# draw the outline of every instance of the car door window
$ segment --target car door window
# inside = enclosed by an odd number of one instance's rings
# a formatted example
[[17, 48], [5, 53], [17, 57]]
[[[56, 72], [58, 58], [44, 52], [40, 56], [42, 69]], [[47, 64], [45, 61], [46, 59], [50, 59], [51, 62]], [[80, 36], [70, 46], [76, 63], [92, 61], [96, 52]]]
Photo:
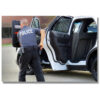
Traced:
[[52, 30], [54, 31], [67, 33], [68, 32], [71, 21], [71, 19], [69, 18], [60, 18], [54, 26]]
[[30, 26], [33, 28], [40, 28], [40, 23], [38, 18], [36, 17], [34, 17], [31, 22]]
[[79, 33], [80, 30], [82, 25], [82, 21], [80, 22], [75, 22], [74, 25], [73, 29], [73, 33]]
[[97, 26], [95, 22], [92, 22], [92, 23], [88, 25], [87, 29], [87, 33], [96, 33], [97, 31]]

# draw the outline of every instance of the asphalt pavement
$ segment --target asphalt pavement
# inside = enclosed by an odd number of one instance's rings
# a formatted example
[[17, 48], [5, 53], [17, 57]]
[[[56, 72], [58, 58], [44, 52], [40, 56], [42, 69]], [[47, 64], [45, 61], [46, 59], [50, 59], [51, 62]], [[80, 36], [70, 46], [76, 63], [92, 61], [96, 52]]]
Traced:
[[[45, 80], [47, 83], [52, 83], [50, 82], [57, 83], [96, 83], [93, 78], [90, 72], [86, 71], [53, 71], [50, 69], [45, 69], [43, 70], [44, 74]], [[16, 49], [11, 46], [3, 46], [2, 49], [2, 81], [5, 83], [13, 83], [11, 82], [15, 83], [18, 82], [18, 75], [19, 69], [17, 64], [16, 63], [16, 58], [17, 54], [16, 53]], [[36, 82], [36, 80], [35, 75], [27, 75], [26, 78], [27, 82], [31, 83]]]

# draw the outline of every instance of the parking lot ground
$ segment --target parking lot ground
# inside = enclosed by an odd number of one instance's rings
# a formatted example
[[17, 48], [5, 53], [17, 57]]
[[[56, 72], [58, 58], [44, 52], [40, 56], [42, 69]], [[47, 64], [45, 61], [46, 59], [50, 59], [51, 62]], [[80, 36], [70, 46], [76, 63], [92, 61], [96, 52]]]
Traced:
[[[52, 83], [50, 82], [59, 83], [96, 83], [93, 78], [90, 72], [86, 71], [53, 71], [50, 69], [43, 69], [45, 80], [45, 81], [49, 83], [49, 82]], [[9, 83], [13, 82], [14, 83], [18, 82], [18, 75], [19, 69], [16, 63], [16, 49], [10, 46], [3, 46], [2, 49], [2, 81], [5, 82]], [[36, 79], [34, 75], [27, 75], [26, 78], [27, 82], [36, 82]]]

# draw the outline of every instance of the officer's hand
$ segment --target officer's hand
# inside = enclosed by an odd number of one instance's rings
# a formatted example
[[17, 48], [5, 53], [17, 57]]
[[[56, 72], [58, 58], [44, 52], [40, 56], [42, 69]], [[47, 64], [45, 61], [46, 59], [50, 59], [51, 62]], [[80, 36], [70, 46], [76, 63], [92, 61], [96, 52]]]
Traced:
[[39, 46], [40, 46], [40, 50], [44, 49], [43, 48], [43, 43], [40, 43]]

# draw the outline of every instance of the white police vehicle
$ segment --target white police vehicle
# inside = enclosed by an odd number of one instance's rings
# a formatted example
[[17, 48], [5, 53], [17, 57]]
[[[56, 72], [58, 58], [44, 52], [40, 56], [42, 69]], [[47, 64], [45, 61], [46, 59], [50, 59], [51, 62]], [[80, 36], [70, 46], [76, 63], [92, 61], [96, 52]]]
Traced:
[[[97, 25], [95, 20], [91, 17], [81, 17], [63, 16], [57, 16], [50, 24], [45, 30], [46, 32], [46, 36], [44, 42], [44, 49], [38, 53], [40, 53], [41, 60], [41, 64], [43, 65], [47, 65], [44, 67], [50, 66], [52, 70], [56, 71], [61, 70], [87, 70], [91, 72], [95, 80], [97, 81], [97, 43]], [[33, 18], [31, 23], [31, 27], [35, 27], [40, 28], [39, 19], [37, 18]], [[17, 62], [19, 61], [20, 55], [20, 48], [17, 52], [18, 54], [17, 58]], [[38, 42], [40, 40], [40, 36], [37, 35]]]

